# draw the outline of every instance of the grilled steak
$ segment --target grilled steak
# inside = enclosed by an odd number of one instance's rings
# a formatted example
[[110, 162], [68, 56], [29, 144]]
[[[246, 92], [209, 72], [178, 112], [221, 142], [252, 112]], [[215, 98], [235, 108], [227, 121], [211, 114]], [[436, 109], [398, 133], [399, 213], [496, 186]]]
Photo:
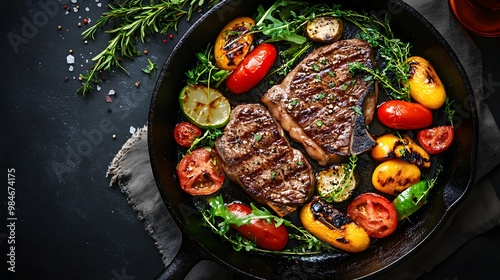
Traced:
[[344, 160], [349, 156], [366, 152], [374, 146], [375, 142], [364, 126], [372, 121], [377, 101], [377, 84], [367, 80], [364, 74], [352, 74], [349, 70], [349, 63], [358, 62], [372, 68], [374, 64], [372, 48], [367, 42], [357, 39], [339, 41], [319, 48], [312, 52], [289, 73], [281, 83], [270, 88], [261, 99], [285, 130], [289, 132], [290, 137], [303, 145], [307, 153], [322, 166]]
[[266, 108], [259, 104], [237, 105], [232, 111], [230, 120], [226, 126], [223, 134], [216, 142], [216, 148], [229, 178], [236, 182], [257, 202], [268, 206], [276, 212], [281, 217], [293, 212], [300, 205], [308, 201], [314, 193], [314, 175], [311, 167], [303, 154], [298, 150], [291, 148], [281, 127]]

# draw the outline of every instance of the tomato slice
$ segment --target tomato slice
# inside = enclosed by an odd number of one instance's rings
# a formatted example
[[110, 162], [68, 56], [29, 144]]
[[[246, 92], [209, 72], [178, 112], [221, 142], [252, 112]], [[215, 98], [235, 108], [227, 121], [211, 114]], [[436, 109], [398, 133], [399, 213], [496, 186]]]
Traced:
[[277, 56], [277, 50], [272, 44], [264, 43], [257, 46], [253, 51], [249, 53], [228, 78], [226, 81], [226, 85], [232, 93], [239, 94], [246, 92], [258, 84], [266, 75], [274, 63]]
[[188, 122], [179, 122], [174, 129], [174, 138], [177, 143], [182, 146], [186, 147], [190, 147], [193, 142], [196, 138], [201, 136], [202, 132], [200, 128], [199, 128], [193, 124]]
[[394, 232], [398, 224], [398, 215], [393, 203], [381, 195], [374, 193], [363, 193], [350, 202], [347, 208], [347, 214], [360, 226], [365, 229], [365, 230], [370, 237], [377, 238], [382, 238], [387, 236]]
[[421, 129], [431, 125], [433, 120], [432, 113], [428, 108], [418, 103], [409, 102], [400, 100], [391, 100], [381, 104], [377, 111], [377, 116], [380, 122], [386, 126], [393, 129], [410, 130]]
[[[255, 218], [250, 223], [239, 226], [233, 224], [232, 227], [238, 231], [244, 238], [254, 242], [260, 248], [275, 251], [279, 251], [284, 249], [288, 241], [288, 231], [283, 224], [276, 226], [274, 222], [270, 222], [264, 219], [259, 219]], [[228, 205], [228, 210], [232, 213], [239, 217], [243, 217], [252, 213], [252, 209], [244, 204], [238, 202], [234, 202]]]
[[187, 193], [195, 196], [198, 195], [209, 195], [219, 190], [224, 182], [225, 178], [225, 174], [223, 170], [221, 161], [218, 156], [215, 150], [210, 148], [198, 148], [190, 153], [186, 154], [182, 160], [179, 163], [177, 167], [177, 172], [179, 179], [181, 188]]
[[442, 152], [449, 148], [453, 140], [454, 136], [454, 130], [452, 126], [441, 126], [432, 128], [422, 130], [417, 133], [417, 138], [421, 146], [430, 154], [437, 154]]

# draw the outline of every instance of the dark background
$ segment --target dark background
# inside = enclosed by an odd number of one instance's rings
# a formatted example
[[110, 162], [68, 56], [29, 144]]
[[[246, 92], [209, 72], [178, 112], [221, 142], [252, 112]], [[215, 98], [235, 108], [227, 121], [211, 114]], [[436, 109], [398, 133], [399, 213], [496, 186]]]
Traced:
[[[1, 260], [5, 259], [8, 253], [7, 202], [7, 169], [15, 168], [15, 237], [16, 273], [7, 273], [7, 263], [2, 261], [0, 276], [7, 275], [11, 279], [151, 279], [160, 274], [163, 268], [161, 257], [153, 241], [119, 189], [108, 187], [109, 179], [105, 177], [108, 164], [130, 136], [130, 129], [146, 125], [150, 100], [156, 77], [142, 73], [141, 68], [146, 67], [148, 58], [161, 68], [180, 35], [173, 31], [173, 40], [164, 35], [152, 36], [139, 50], [147, 49], [148, 53], [132, 61], [124, 60], [123, 64], [129, 73], [114, 69], [111, 74], [103, 74], [100, 92], [96, 89], [85, 97], [75, 92], [80, 86], [78, 75], [87, 71], [92, 64], [91, 59], [106, 46], [109, 37], [102, 32], [97, 34], [96, 40], [85, 43], [80, 33], [91, 25], [76, 25], [86, 17], [95, 22], [106, 9], [107, 0], [80, 0], [75, 5], [69, 0], [45, 0], [41, 1], [3, 1], [0, 5], [1, 64], [0, 107], [0, 154], [2, 178], [1, 201], [2, 226], [0, 230]], [[448, 259], [422, 278], [427, 279], [468, 279], [497, 274], [500, 258], [500, 227], [490, 231], [468, 242]], [[500, 122], [500, 112], [497, 108], [500, 98], [500, 71], [498, 67], [500, 38], [483, 38], [470, 34], [484, 55], [485, 92], [489, 95], [487, 101], [497, 121]], [[74, 70], [70, 71], [65, 59], [71, 50], [75, 59]], [[500, 183], [499, 167], [493, 171], [494, 185], [498, 191]], [[66, 15], [62, 5], [70, 7], [79, 6], [78, 13], [72, 10]], [[105, 97], [111, 89], [116, 92], [109, 104]], [[182, 32], [188, 24], [184, 19], [179, 27]]]

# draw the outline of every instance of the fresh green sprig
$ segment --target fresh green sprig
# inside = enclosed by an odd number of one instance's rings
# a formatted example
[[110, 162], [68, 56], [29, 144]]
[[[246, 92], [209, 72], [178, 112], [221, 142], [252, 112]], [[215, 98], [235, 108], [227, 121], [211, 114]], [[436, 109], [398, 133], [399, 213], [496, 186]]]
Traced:
[[[306, 230], [293, 224], [293, 223], [283, 218], [278, 217], [269, 212], [266, 208], [258, 208], [253, 204], [249, 204], [253, 212], [247, 216], [239, 217], [229, 211], [223, 200], [222, 195], [207, 198], [208, 206], [201, 211], [205, 224], [211, 228], [213, 232], [219, 235], [231, 243], [236, 251], [242, 250], [273, 254], [290, 255], [303, 255], [316, 254], [330, 250], [335, 250], [331, 246], [319, 240]], [[255, 243], [244, 238], [240, 235], [230, 231], [233, 224], [239, 226], [248, 224], [254, 219], [262, 219], [270, 222], [274, 222], [277, 227], [283, 224], [293, 232], [289, 234], [289, 239], [296, 239], [300, 244], [296, 247], [292, 249], [286, 249], [282, 251], [272, 251], [258, 248]]]
[[149, 74], [153, 73], [153, 76], [156, 76], [157, 65], [148, 58], [148, 63], [147, 67], [141, 69], [144, 73]]
[[[374, 77], [377, 81], [381, 82], [383, 87], [387, 90], [387, 94], [394, 99], [410, 100], [409, 87], [408, 83], [409, 75], [409, 65], [405, 62], [410, 55], [410, 44], [406, 43], [395, 37], [388, 19], [381, 20], [372, 15], [361, 14], [350, 10], [338, 10], [336, 14], [357, 26], [360, 30], [359, 38], [365, 40], [374, 48], [378, 48], [381, 57], [385, 59], [385, 66], [380, 70], [374, 70], [364, 65], [359, 66], [357, 70], [364, 70]], [[393, 85], [387, 77], [394, 74], [397, 84]]]
[[205, 51], [196, 53], [196, 56], [198, 60], [194, 68], [186, 72], [187, 79], [187, 83], [195, 85], [198, 84], [204, 84], [210, 87], [213, 83], [216, 89], [232, 72], [218, 68], [214, 61], [213, 47], [209, 45]]
[[445, 105], [444, 112], [447, 116], [451, 126], [453, 127], [454, 123], [453, 122], [454, 115], [456, 111], [453, 109], [452, 108], [452, 107], [454, 100], [450, 100], [448, 96], [445, 101]]
[[213, 148], [215, 146], [215, 142], [218, 138], [222, 136], [223, 133], [221, 129], [215, 128], [211, 128], [206, 130], [202, 136], [195, 139], [192, 143], [187, 152], [189, 153], [194, 150], [201, 147], [211, 147]]
[[82, 33], [84, 39], [90, 39], [94, 40], [97, 32], [105, 27], [112, 21], [114, 24], [111, 29], [105, 30], [111, 37], [106, 48], [91, 60], [95, 63], [90, 70], [85, 74], [79, 74], [83, 85], [76, 91], [85, 95], [93, 90], [92, 84], [96, 83], [100, 80], [96, 77], [103, 71], [110, 71], [116, 67], [128, 73], [121, 64], [121, 57], [125, 57], [133, 59], [141, 54], [136, 47], [137, 39], [144, 43], [149, 35], [156, 34], [165, 34], [172, 29], [177, 32], [178, 24], [181, 18], [185, 17], [189, 20], [195, 10], [206, 3], [211, 7], [222, 0], [161, 0], [157, 3], [152, 0], [148, 4], [141, 0], [125, 0], [114, 5], [108, 5], [108, 11], [103, 13], [96, 23]]

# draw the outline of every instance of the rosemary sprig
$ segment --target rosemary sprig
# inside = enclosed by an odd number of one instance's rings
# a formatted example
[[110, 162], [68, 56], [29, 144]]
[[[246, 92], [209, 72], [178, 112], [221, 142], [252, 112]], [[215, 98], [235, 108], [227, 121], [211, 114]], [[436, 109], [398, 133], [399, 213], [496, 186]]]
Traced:
[[[144, 43], [148, 35], [155, 34], [165, 34], [172, 29], [177, 32], [178, 21], [185, 16], [189, 20], [195, 10], [206, 3], [209, 8], [222, 0], [161, 0], [157, 3], [152, 0], [147, 3], [143, 0], [125, 0], [114, 5], [108, 5], [108, 11], [103, 13], [93, 26], [86, 30], [82, 34], [84, 39], [88, 38], [94, 40], [97, 32], [103, 28], [112, 20], [115, 24], [112, 28], [103, 32], [110, 34], [112, 38], [108, 43], [108, 46], [92, 59], [95, 63], [93, 67], [85, 74], [80, 74], [82, 85], [77, 91], [85, 95], [93, 90], [92, 84], [99, 81], [97, 75], [103, 71], [109, 71], [116, 67], [128, 73], [121, 64], [121, 57], [133, 58], [142, 54], [136, 49], [137, 38]], [[189, 6], [186, 10], [185, 6]]]
[[[331, 246], [319, 240], [306, 230], [293, 224], [292, 222], [274, 215], [264, 208], [258, 208], [253, 204], [250, 205], [252, 209], [252, 213], [243, 217], [239, 217], [231, 213], [225, 204], [221, 195], [207, 198], [209, 206], [201, 211], [205, 224], [211, 228], [213, 232], [219, 235], [231, 243], [236, 251], [244, 250], [249, 251], [253, 251], [261, 253], [266, 253], [286, 255], [305, 255], [316, 254], [330, 250], [335, 250]], [[255, 243], [242, 237], [241, 235], [230, 232], [232, 223], [238, 226], [250, 223], [255, 218], [275, 222], [276, 226], [284, 225], [292, 231], [289, 235], [289, 239], [296, 239], [300, 244], [292, 249], [286, 249], [282, 251], [271, 251], [258, 248]], [[215, 221], [218, 217], [222, 221]]]

